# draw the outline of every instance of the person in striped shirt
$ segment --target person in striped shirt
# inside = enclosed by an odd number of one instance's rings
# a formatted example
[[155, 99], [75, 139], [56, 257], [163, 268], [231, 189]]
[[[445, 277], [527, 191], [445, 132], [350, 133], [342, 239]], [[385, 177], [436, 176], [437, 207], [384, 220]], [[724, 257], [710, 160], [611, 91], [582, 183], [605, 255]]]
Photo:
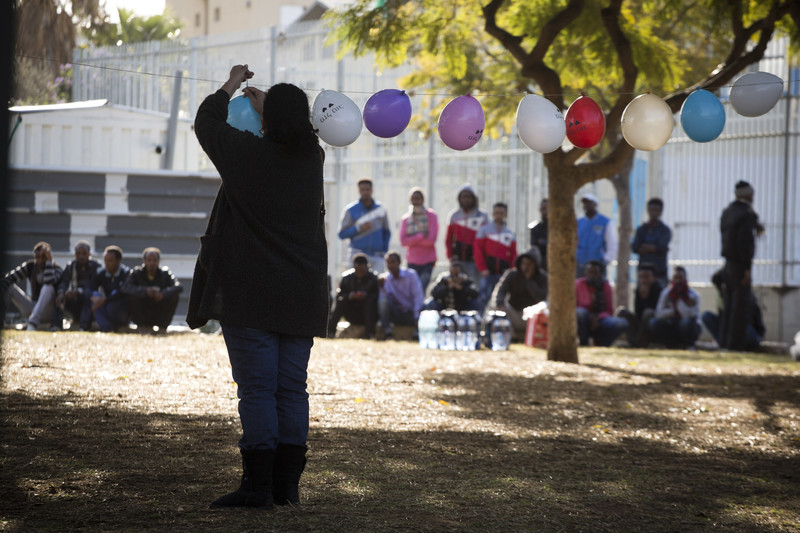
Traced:
[[493, 204], [492, 215], [492, 221], [479, 228], [474, 241], [474, 252], [475, 264], [481, 276], [479, 284], [479, 310], [482, 314], [485, 307], [491, 297], [492, 291], [504, 272], [514, 265], [517, 258], [516, 235], [506, 224], [508, 209], [507, 204], [500, 202]]
[[473, 189], [469, 184], [465, 184], [459, 191], [457, 198], [459, 205], [458, 209], [451, 211], [448, 217], [448, 223], [445, 240], [446, 253], [449, 260], [458, 259], [461, 263], [466, 274], [472, 279], [475, 284], [480, 284], [480, 275], [474, 262], [474, 239], [479, 229], [488, 222], [488, 215], [479, 209], [478, 199]]
[[[60, 328], [60, 324], [54, 324], [54, 317], [56, 293], [56, 286], [62, 274], [62, 267], [53, 261], [51, 246], [48, 242], [38, 242], [33, 249], [33, 259], [24, 262], [16, 268], [5, 275], [2, 281], [2, 292], [6, 306], [9, 301], [28, 319], [27, 327], [29, 331], [43, 330], [52, 325]], [[26, 280], [30, 286], [30, 296], [19, 286], [24, 284]]]

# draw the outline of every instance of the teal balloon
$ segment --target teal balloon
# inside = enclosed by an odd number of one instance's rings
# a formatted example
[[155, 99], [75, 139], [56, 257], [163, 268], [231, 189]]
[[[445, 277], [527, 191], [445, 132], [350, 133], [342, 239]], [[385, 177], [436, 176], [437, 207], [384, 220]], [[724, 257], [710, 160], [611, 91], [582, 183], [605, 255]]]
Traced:
[[249, 99], [245, 96], [238, 96], [229, 101], [227, 123], [237, 129], [244, 131], [248, 131], [259, 137], [263, 136], [261, 132], [262, 124], [261, 118], [252, 105]]
[[726, 120], [724, 107], [717, 97], [707, 90], [699, 89], [690, 94], [684, 102], [681, 111], [680, 121], [684, 131], [688, 137], [697, 142], [708, 142], [717, 138], [723, 130]]

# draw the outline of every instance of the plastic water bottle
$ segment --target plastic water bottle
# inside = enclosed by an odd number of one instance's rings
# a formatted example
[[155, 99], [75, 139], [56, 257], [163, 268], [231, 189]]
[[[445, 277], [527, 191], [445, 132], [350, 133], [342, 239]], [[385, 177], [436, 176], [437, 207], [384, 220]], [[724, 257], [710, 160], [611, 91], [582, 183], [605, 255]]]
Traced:
[[456, 349], [464, 351], [473, 351], [479, 348], [480, 344], [479, 333], [479, 323], [476, 311], [466, 311], [459, 314], [457, 321], [458, 329], [456, 336]]
[[445, 310], [440, 313], [440, 317], [438, 322], [437, 341], [439, 349], [444, 350], [455, 350], [456, 346], [457, 323], [456, 320], [457, 313], [452, 310]]
[[487, 324], [486, 329], [487, 339], [493, 351], [502, 351], [507, 350], [510, 344], [512, 335], [511, 324], [505, 313], [501, 311], [492, 311], [487, 316]]
[[419, 344], [422, 348], [431, 349], [435, 349], [438, 347], [437, 334], [439, 315], [438, 311], [434, 310], [424, 310], [420, 312], [418, 323]]

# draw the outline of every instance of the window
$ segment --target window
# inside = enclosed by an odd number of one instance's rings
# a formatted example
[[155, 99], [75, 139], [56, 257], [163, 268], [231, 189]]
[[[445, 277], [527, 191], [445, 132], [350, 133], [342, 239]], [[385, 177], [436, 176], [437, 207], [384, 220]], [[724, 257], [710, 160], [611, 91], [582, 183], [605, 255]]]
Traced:
[[214, 19], [217, 23], [218, 22], [220, 21], [220, 8], [218, 7], [217, 6], [214, 10]]
[[201, 23], [201, 15], [200, 13], [196, 13], [195, 18], [195, 27], [200, 27]]

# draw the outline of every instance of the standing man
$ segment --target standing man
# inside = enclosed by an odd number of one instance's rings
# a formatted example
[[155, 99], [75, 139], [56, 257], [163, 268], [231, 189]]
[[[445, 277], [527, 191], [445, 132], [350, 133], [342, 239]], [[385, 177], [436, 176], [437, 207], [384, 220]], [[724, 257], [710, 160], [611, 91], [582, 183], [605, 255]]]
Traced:
[[721, 321], [719, 343], [722, 348], [742, 351], [746, 349], [746, 336], [748, 321], [748, 311], [751, 299], [751, 273], [752, 263], [755, 252], [755, 235], [762, 233], [763, 229], [752, 206], [754, 195], [754, 188], [747, 181], [739, 181], [735, 186], [735, 200], [722, 212], [720, 225], [722, 246], [721, 255], [725, 258], [724, 275], [724, 314]]
[[587, 193], [582, 196], [582, 204], [585, 216], [578, 220], [577, 265], [576, 278], [584, 275], [587, 264], [591, 261], [599, 261], [603, 268], [604, 277], [607, 264], [616, 258], [618, 246], [618, 236], [609, 218], [597, 212], [598, 199], [594, 194]]
[[[46, 242], [39, 242], [33, 247], [33, 260], [27, 260], [4, 276], [2, 283], [3, 311], [9, 300], [17, 307], [21, 314], [28, 319], [27, 330], [32, 331], [46, 329], [53, 321], [56, 296], [56, 286], [62, 274], [62, 268], [52, 260], [51, 245]], [[25, 282], [26, 279], [30, 286], [30, 297], [16, 284]], [[59, 329], [61, 324], [51, 324]]]
[[369, 178], [363, 178], [358, 181], [358, 187], [360, 196], [358, 200], [347, 205], [342, 215], [338, 232], [339, 239], [350, 239], [350, 249], [349, 254], [351, 258], [359, 252], [367, 255], [370, 263], [374, 269], [380, 272], [384, 270], [384, 256], [388, 249], [391, 233], [386, 208], [372, 197], [373, 189], [373, 181]]
[[415, 187], [410, 190], [410, 210], [401, 218], [400, 237], [401, 244], [406, 247], [406, 258], [408, 267], [416, 271], [419, 277], [424, 294], [429, 283], [437, 258], [435, 246], [438, 235], [438, 215], [431, 209], [424, 206], [424, 195], [421, 188]]
[[123, 253], [120, 247], [112, 245], [105, 248], [104, 253], [104, 267], [98, 270], [90, 284], [90, 290], [91, 310], [99, 327], [101, 332], [109, 332], [129, 325], [129, 314], [126, 295], [121, 290], [123, 283], [127, 280], [131, 269], [122, 263]]
[[56, 301], [57, 305], [65, 310], [71, 315], [73, 330], [78, 324], [81, 330], [87, 331], [91, 328], [92, 316], [90, 299], [91, 295], [90, 284], [92, 279], [101, 266], [97, 261], [91, 258], [91, 245], [86, 241], [81, 240], [76, 243], [74, 249], [74, 260], [70, 261], [65, 268], [58, 285]]
[[639, 254], [639, 264], [647, 263], [655, 266], [657, 279], [663, 286], [667, 286], [667, 268], [668, 262], [667, 257], [671, 235], [671, 229], [660, 220], [663, 210], [663, 201], [659, 198], [651, 198], [647, 203], [648, 221], [637, 228], [632, 245], [632, 252]]
[[541, 220], [529, 223], [530, 233], [530, 246], [538, 248], [541, 258], [541, 266], [544, 270], [548, 270], [547, 257], [548, 229], [548, 221], [547, 217], [548, 211], [548, 198], [542, 198], [540, 205], [540, 212]]
[[387, 271], [381, 274], [378, 279], [380, 290], [378, 308], [384, 339], [393, 339], [393, 325], [412, 326], [416, 327], [424, 298], [418, 276], [414, 270], [401, 267], [401, 256], [395, 251], [389, 251], [385, 259]]
[[160, 249], [153, 247], [148, 247], [143, 252], [143, 264], [134, 268], [122, 287], [122, 292], [128, 296], [131, 319], [141, 330], [151, 330], [156, 326], [162, 334], [170, 324], [174, 315], [182, 288], [179, 282], [168, 268], [160, 266]]
[[474, 257], [476, 266], [481, 275], [479, 286], [480, 293], [479, 310], [481, 314], [491, 297], [493, 289], [505, 271], [512, 267], [515, 263], [517, 254], [516, 235], [506, 224], [508, 208], [505, 203], [498, 202], [493, 205], [492, 214], [492, 221], [481, 227], [476, 235], [474, 243]]
[[477, 196], [469, 184], [465, 184], [459, 191], [457, 198], [459, 206], [456, 210], [451, 211], [448, 217], [449, 220], [445, 240], [447, 257], [451, 260], [455, 258], [460, 261], [465, 272], [477, 285], [480, 281], [480, 275], [474, 262], [474, 240], [478, 230], [488, 222], [488, 215], [479, 209]]

